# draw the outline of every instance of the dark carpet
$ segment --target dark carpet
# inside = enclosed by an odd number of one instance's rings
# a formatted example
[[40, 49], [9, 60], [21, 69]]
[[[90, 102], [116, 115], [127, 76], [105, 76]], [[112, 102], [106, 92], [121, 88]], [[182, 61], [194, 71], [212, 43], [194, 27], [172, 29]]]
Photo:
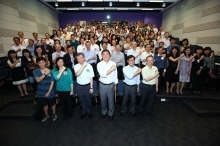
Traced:
[[80, 119], [80, 112], [79, 107], [76, 107], [74, 111], [74, 116], [72, 119], [64, 120], [59, 106], [58, 111], [58, 120], [54, 123], [51, 116], [46, 123], [42, 123], [39, 121], [35, 121], [32, 119], [0, 119], [0, 146], [40, 146], [47, 146], [51, 145], [56, 146], [127, 146], [220, 146], [220, 117], [198, 117], [191, 113], [189, 109], [180, 103], [155, 103], [153, 110], [154, 117], [151, 117], [144, 113], [136, 118], [134, 117], [128, 112], [122, 117], [119, 116], [120, 110], [115, 111], [115, 120], [110, 122], [108, 116], [103, 120], [100, 119], [100, 111], [98, 111], [96, 107], [93, 107], [93, 119], [89, 119], [88, 116], [84, 119]]

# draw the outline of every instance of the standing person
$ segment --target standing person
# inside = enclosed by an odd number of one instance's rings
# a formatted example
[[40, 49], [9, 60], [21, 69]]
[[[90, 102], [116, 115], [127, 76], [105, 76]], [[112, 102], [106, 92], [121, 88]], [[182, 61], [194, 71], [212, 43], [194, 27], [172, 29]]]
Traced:
[[[110, 120], [114, 120], [113, 114], [114, 112], [114, 91], [116, 91], [116, 84], [118, 83], [117, 72], [116, 64], [114, 62], [110, 61], [110, 51], [108, 50], [103, 50], [102, 53], [102, 57], [103, 61], [99, 62], [97, 65], [97, 69], [100, 76], [99, 82], [100, 80], [99, 89], [100, 93], [101, 103], [102, 112], [101, 119], [104, 119], [108, 111], [108, 113], [109, 117], [110, 115]], [[107, 110], [107, 101], [108, 99], [109, 110]]]
[[36, 64], [37, 64], [36, 59], [39, 57], [44, 57], [46, 60], [46, 66], [49, 67], [50, 66], [50, 62], [49, 62], [47, 54], [45, 54], [45, 50], [40, 47], [42, 46], [35, 46], [35, 48], [34, 52], [35, 56], [34, 55], [33, 59], [35, 63]]
[[[9, 66], [11, 69], [12, 77], [12, 81], [13, 85], [17, 85], [18, 88], [21, 94], [21, 97], [27, 96], [28, 94], [26, 88], [26, 82], [28, 82], [28, 80], [25, 76], [25, 72], [23, 66], [21, 64], [21, 58], [19, 58], [17, 57], [17, 53], [13, 50], [9, 50], [8, 55], [8, 60], [7, 62]], [[25, 95], [22, 90], [22, 89], [23, 87], [23, 89], [25, 93]]]
[[74, 72], [74, 67], [77, 63], [76, 55], [75, 48], [74, 50], [73, 46], [69, 45], [68, 47], [67, 45], [67, 52], [69, 52], [64, 55], [64, 60], [66, 67], [67, 67], [72, 71], [73, 77], [73, 81], [76, 81], [75, 70]]
[[96, 53], [97, 62], [98, 62], [100, 61], [99, 56], [98, 58], [99, 52], [100, 50], [98, 45], [94, 43], [96, 42], [95, 41], [94, 37], [92, 37], [90, 38], [91, 46], [91, 50], [94, 50]]
[[84, 54], [82, 53], [77, 53], [76, 57], [78, 62], [79, 63], [74, 66], [75, 75], [77, 76], [77, 91], [80, 102], [82, 109], [81, 119], [84, 119], [86, 114], [88, 114], [90, 119], [93, 117], [92, 114], [91, 110], [92, 102], [92, 95], [94, 91], [93, 90], [93, 82], [94, 72], [92, 67], [90, 64], [86, 63]]
[[38, 83], [37, 86], [37, 90], [36, 97], [37, 97], [39, 102], [43, 108], [45, 116], [44, 117], [42, 120], [42, 122], [46, 122], [49, 117], [48, 112], [48, 105], [51, 107], [53, 115], [53, 121], [55, 121], [57, 120], [55, 99], [54, 83], [54, 79], [52, 75], [51, 76], [51, 71], [46, 66], [46, 59], [43, 57], [38, 57], [37, 60], [36, 60], [39, 67], [39, 68], [33, 71], [33, 74], [35, 79]]
[[74, 48], [75, 49], [76, 49], [78, 45], [78, 40], [77, 42], [75, 34], [71, 34], [70, 42], [71, 44]]
[[155, 59], [154, 66], [156, 66], [158, 69], [159, 73], [158, 88], [158, 93], [159, 93], [161, 88], [161, 84], [163, 80], [163, 79], [165, 76], [167, 65], [167, 61], [166, 54], [163, 54], [163, 47], [159, 47], [157, 52], [159, 53], [155, 55], [154, 58]]
[[41, 44], [42, 46], [41, 41], [38, 37], [38, 33], [35, 32], [33, 33], [32, 34], [34, 38], [34, 46], [41, 46]]
[[202, 47], [198, 47], [198, 49], [197, 47], [195, 51], [194, 51], [196, 54], [194, 61], [192, 63], [192, 68], [191, 72], [192, 76], [192, 83], [193, 81], [192, 87], [192, 91], [195, 93], [201, 93], [203, 87], [202, 86], [203, 83], [201, 82], [203, 81], [201, 73], [203, 68], [203, 61], [204, 55], [202, 55], [203, 49]]
[[64, 37], [62, 36], [61, 31], [58, 30], [57, 32], [57, 36], [53, 39], [58, 40], [60, 41], [60, 45], [63, 47], [65, 47], [66, 44], [65, 43], [66, 41]]
[[53, 65], [52, 58], [53, 49], [51, 45], [48, 45], [45, 38], [42, 38], [41, 40], [42, 44], [41, 48], [45, 50], [45, 54], [47, 54], [48, 60], [50, 63], [50, 69], [53, 69]]
[[46, 39], [45, 37], [46, 41], [46, 44], [52, 46], [53, 48], [54, 44], [54, 40], [51, 39], [49, 33], [46, 33], [45, 35]]
[[86, 48], [85, 45], [85, 39], [84, 38], [80, 38], [80, 45], [77, 46], [77, 48], [76, 52], [78, 53], [82, 53], [85, 49]]
[[128, 50], [127, 55], [130, 56], [128, 55], [133, 55], [135, 58], [135, 66], [139, 67], [140, 65], [141, 55], [141, 51], [140, 53], [137, 49], [136, 51], [137, 43], [138, 42], [132, 41], [131, 44], [131, 48], [132, 49]]
[[25, 49], [29, 44], [29, 40], [24, 37], [24, 34], [21, 30], [20, 32], [19, 30], [18, 35], [20, 39], [20, 43]]
[[96, 56], [96, 52], [90, 48], [91, 46], [91, 45], [90, 41], [87, 41], [85, 42], [86, 50], [83, 51], [83, 53], [85, 57], [85, 61], [91, 65], [93, 69], [93, 70], [96, 74], [97, 71], [96, 70], [96, 63], [97, 59]]
[[73, 89], [73, 82], [72, 73], [70, 69], [66, 67], [65, 68], [64, 58], [62, 57], [58, 57], [56, 60], [56, 69], [55, 67], [52, 71], [53, 78], [55, 79], [56, 83], [56, 90], [60, 99], [61, 103], [61, 107], [64, 117], [64, 119], [71, 118], [72, 118], [73, 114], [73, 105], [72, 96], [74, 92]]
[[192, 63], [194, 60], [193, 60], [196, 54], [195, 53], [192, 57], [191, 53], [192, 55], [192, 50], [189, 46], [185, 48], [184, 51], [184, 55], [181, 59], [180, 57], [180, 61], [179, 76], [180, 74], [179, 79], [180, 83], [181, 81], [180, 85], [179, 94], [183, 95], [181, 94], [183, 94], [182, 91], [185, 84], [187, 81], [187, 83], [190, 82], [190, 77], [191, 73]]
[[34, 41], [31, 39], [28, 40], [29, 43], [28, 47], [25, 49], [28, 49], [33, 57], [34, 55], [34, 49], [35, 51]]
[[130, 111], [133, 115], [135, 118], [137, 115], [135, 111], [135, 104], [137, 92], [141, 91], [139, 90], [140, 78], [140, 74], [142, 70], [134, 65], [135, 59], [136, 58], [132, 55], [129, 55], [127, 58], [128, 65], [127, 66], [123, 68], [123, 73], [125, 78], [123, 82], [124, 82], [123, 89], [123, 98], [122, 107], [121, 111], [120, 116], [123, 116], [126, 111], [126, 105], [130, 95], [130, 101], [131, 99], [130, 106]]
[[21, 58], [22, 56], [22, 51], [24, 48], [20, 43], [20, 38], [16, 37], [14, 37], [13, 40], [15, 44], [11, 46], [11, 50], [13, 50], [17, 53], [17, 57]]
[[21, 59], [21, 63], [24, 68], [25, 72], [25, 76], [29, 78], [28, 79], [29, 82], [32, 86], [35, 92], [37, 91], [37, 89], [35, 81], [33, 74], [33, 70], [37, 69], [36, 68], [36, 66], [34, 62], [33, 57], [28, 49], [24, 49], [22, 52], [22, 56], [23, 55]]
[[140, 101], [139, 110], [138, 114], [141, 114], [144, 106], [145, 102], [147, 102], [146, 111], [148, 114], [148, 115], [152, 116], [152, 114], [151, 110], [153, 105], [156, 92], [158, 92], [158, 79], [159, 73], [157, 67], [153, 66], [154, 58], [153, 56], [148, 56], [146, 59], [147, 64], [142, 70], [142, 76], [143, 78], [141, 88], [141, 97]]
[[56, 53], [55, 51], [52, 55], [52, 60], [55, 65], [55, 62], [58, 57], [63, 57], [66, 53], [62, 51], [61, 50], [61, 45], [57, 44], [55, 46]]
[[[173, 88], [175, 85], [176, 82], [176, 93], [179, 94], [179, 69], [180, 63], [179, 59], [185, 55], [183, 54], [179, 55], [179, 48], [176, 46], [174, 46], [171, 50], [169, 56], [168, 64], [169, 64], [167, 68], [165, 76], [166, 84], [166, 92], [168, 95], [170, 91], [171, 94], [173, 94]], [[169, 87], [169, 86], [171, 82], [171, 87], [169, 91]]]
[[146, 67], [146, 58], [149, 56], [154, 56], [153, 52], [152, 54], [151, 51], [151, 45], [149, 44], [147, 44], [145, 48], [145, 51], [141, 53], [141, 59], [142, 63], [141, 67], [142, 69], [145, 65]]

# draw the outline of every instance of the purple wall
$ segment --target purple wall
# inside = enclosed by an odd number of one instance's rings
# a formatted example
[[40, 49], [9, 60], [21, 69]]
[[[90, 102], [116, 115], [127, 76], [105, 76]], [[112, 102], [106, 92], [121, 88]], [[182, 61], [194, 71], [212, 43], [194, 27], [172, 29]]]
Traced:
[[109, 16], [110, 14], [110, 20], [128, 20], [128, 22], [132, 21], [133, 23], [139, 21], [146, 23], [151, 22], [151, 23], [155, 23], [158, 27], [160, 27], [162, 23], [162, 13], [158, 12], [73, 12], [71, 13], [59, 13], [59, 21], [60, 27], [64, 28], [65, 27], [67, 23], [73, 23], [73, 21], [76, 25], [78, 21], [83, 20], [89, 22], [92, 20], [100, 20], [105, 21], [108, 14]]

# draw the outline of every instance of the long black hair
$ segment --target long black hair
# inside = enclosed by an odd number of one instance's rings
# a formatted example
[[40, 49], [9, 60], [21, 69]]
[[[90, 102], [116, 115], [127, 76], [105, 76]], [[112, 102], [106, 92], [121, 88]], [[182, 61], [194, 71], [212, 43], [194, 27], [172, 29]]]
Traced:
[[36, 50], [39, 48], [43, 49], [42, 50], [42, 51], [41, 55], [45, 55], [46, 54], [44, 49], [40, 46], [35, 46], [34, 53], [36, 57], [39, 57]]
[[24, 56], [24, 53], [29, 53], [29, 58], [30, 56], [32, 63], [33, 61], [33, 57], [28, 49], [24, 49], [23, 51], [22, 49], [22, 56], [21, 61], [23, 65], [25, 62], [28, 62], [27, 58]]
[[14, 64], [13, 58], [12, 60], [11, 54], [16, 54], [16, 59], [20, 59], [17, 57], [17, 55], [16, 51], [12, 50], [9, 50], [8, 53], [8, 58], [12, 64], [13, 62]]
[[[178, 46], [173, 46], [170, 52], [170, 55], [168, 56], [175, 58], [179, 57], [180, 55], [179, 54], [180, 50]], [[174, 56], [173, 52], [172, 52], [175, 48], [177, 51], [176, 55]]]
[[[205, 47], [203, 50], [203, 52], [204, 56], [209, 57], [210, 57], [211, 53], [212, 52], [211, 47]], [[207, 56], [204, 52], [207, 50], [211, 51], [210, 52]]]
[[185, 56], [186, 56], [186, 55], [185, 51], [188, 49], [190, 49], [190, 51], [191, 51], [189, 55], [188, 54], [187, 57], [190, 57], [192, 54], [192, 48], [190, 46], [186, 46], [188, 47], [185, 47], [183, 51]]

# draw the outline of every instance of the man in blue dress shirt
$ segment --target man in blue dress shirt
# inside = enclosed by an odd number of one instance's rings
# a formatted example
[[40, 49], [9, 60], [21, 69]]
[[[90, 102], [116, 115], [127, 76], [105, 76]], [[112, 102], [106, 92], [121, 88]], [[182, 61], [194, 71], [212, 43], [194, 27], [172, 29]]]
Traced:
[[165, 76], [167, 65], [167, 61], [166, 54], [163, 54], [164, 50], [163, 51], [163, 47], [159, 47], [158, 50], [158, 55], [157, 53], [154, 57], [155, 61], [154, 62], [154, 66], [156, 66], [158, 68], [159, 74], [158, 90], [158, 93], [160, 93], [160, 90], [161, 84], [163, 81]]
[[135, 63], [135, 57], [133, 55], [129, 55], [127, 58], [128, 65], [127, 66], [123, 68], [124, 78], [125, 78], [123, 82], [124, 82], [123, 91], [123, 98], [122, 107], [121, 111], [120, 116], [123, 116], [126, 111], [126, 105], [129, 98], [129, 96], [131, 100], [130, 105], [130, 111], [133, 115], [135, 118], [137, 115], [135, 111], [135, 104], [137, 92], [139, 92], [140, 77], [141, 69], [134, 65]]

